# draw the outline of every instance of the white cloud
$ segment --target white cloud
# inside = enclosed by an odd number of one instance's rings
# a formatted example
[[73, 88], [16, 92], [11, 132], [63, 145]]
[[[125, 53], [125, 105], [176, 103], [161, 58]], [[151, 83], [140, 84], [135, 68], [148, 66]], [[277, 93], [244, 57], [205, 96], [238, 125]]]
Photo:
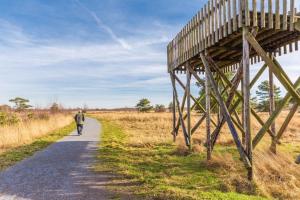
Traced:
[[113, 40], [120, 44], [123, 48], [129, 50], [133, 48], [125, 41], [125, 39], [118, 37], [115, 33], [110, 27], [103, 23], [101, 19], [98, 17], [96, 13], [90, 10], [82, 4], [79, 0], [75, 0], [81, 8], [83, 8], [87, 13], [91, 15], [91, 16], [95, 21], [99, 27], [100, 28], [104, 29], [110, 36]]

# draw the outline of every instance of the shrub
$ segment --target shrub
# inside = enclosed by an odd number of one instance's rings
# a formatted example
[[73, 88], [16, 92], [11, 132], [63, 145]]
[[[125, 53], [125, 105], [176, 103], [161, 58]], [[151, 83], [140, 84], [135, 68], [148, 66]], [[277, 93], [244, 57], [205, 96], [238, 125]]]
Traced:
[[165, 106], [161, 104], [157, 104], [155, 107], [155, 112], [166, 112], [166, 110]]

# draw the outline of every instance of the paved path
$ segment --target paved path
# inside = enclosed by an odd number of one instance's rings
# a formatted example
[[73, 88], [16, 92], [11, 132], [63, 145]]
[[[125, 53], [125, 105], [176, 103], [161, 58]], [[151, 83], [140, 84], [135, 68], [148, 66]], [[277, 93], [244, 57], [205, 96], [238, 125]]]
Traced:
[[95, 174], [91, 171], [90, 167], [94, 159], [95, 154], [97, 150], [99, 140], [100, 126], [96, 120], [87, 118], [82, 137], [73, 132], [68, 136], [50, 146], [46, 149], [37, 153], [33, 156], [0, 173], [0, 200], [52, 200], [56, 199], [81, 200], [95, 200], [110, 199], [111, 197], [104, 187], [108, 178], [105, 175]]

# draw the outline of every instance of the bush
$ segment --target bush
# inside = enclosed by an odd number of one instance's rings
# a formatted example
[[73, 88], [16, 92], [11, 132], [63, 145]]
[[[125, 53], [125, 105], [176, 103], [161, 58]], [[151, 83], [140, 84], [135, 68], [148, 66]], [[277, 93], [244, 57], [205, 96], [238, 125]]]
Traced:
[[0, 112], [0, 124], [1, 126], [6, 125], [10, 125], [17, 124], [20, 120], [18, 116], [16, 114], [12, 113]]
[[157, 104], [155, 107], [155, 112], [166, 112], [166, 110], [165, 106], [161, 104]]

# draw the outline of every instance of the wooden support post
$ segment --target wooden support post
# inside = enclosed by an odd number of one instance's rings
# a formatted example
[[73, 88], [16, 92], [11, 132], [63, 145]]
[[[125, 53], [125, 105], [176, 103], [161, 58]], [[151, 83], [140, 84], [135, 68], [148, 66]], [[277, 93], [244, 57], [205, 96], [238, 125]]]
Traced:
[[210, 106], [210, 83], [208, 79], [208, 72], [206, 67], [205, 69], [205, 78], [206, 76], [205, 82], [205, 86], [206, 104], [206, 131], [207, 137], [206, 141], [207, 153], [207, 160], [210, 160], [211, 158], [211, 142], [210, 125], [210, 119], [211, 115], [210, 108], [211, 104]]
[[[187, 101], [187, 131], [189, 139], [189, 149], [190, 151], [192, 147], [191, 134], [191, 100], [190, 102], [191, 98], [190, 85], [191, 80], [191, 76], [188, 66], [186, 69], [186, 75], [187, 81], [186, 85]], [[189, 65], [188, 63], [187, 65]]]
[[235, 128], [228, 110], [222, 98], [222, 97], [217, 88], [217, 86], [213, 78], [213, 76], [209, 68], [209, 65], [207, 60], [205, 56], [201, 53], [200, 56], [203, 63], [207, 71], [208, 76], [205, 78], [208, 78], [210, 82], [212, 88], [216, 96], [218, 103], [220, 106], [222, 110], [222, 113], [227, 123], [234, 140], [240, 155], [247, 169], [252, 168], [251, 162], [250, 162], [247, 154], [242, 146], [242, 145], [237, 132]]
[[[249, 48], [249, 44], [246, 38], [246, 34], [249, 32], [247, 27], [243, 27], [243, 78], [243, 84], [244, 104], [243, 108], [244, 118], [244, 128], [245, 134], [246, 152], [248, 156], [249, 160], [251, 164], [252, 165], [252, 148], [251, 127], [251, 119], [250, 112], [251, 114], [250, 105], [250, 71], [249, 66], [250, 68], [249, 61], [249, 54], [250, 56]], [[253, 170], [252, 166], [251, 167], [248, 168], [248, 179], [251, 180], [253, 179]]]
[[[275, 108], [274, 89], [274, 85], [273, 74], [271, 70], [269, 70], [269, 109], [270, 117], [273, 113]], [[273, 137], [272, 140], [270, 148], [271, 152], [275, 153], [276, 155], [276, 137]], [[271, 126], [271, 128], [272, 132], [276, 134], [275, 125], [275, 121], [274, 121]]]
[[176, 141], [176, 137], [178, 133], [176, 127], [176, 100], [174, 88], [173, 90], [172, 88], [173, 92], [173, 101], [172, 105], [173, 119], [173, 139], [174, 143]]
[[[242, 114], [241, 112], [242, 118], [242, 126], [245, 127], [245, 123], [244, 108], [244, 103], [242, 103]], [[244, 96], [244, 89], [243, 91], [244, 85], [244, 81], [241, 81], [241, 94], [243, 98]], [[245, 147], [245, 134], [242, 134], [242, 142]]]
[[181, 125], [183, 132], [186, 144], [187, 146], [191, 145], [189, 143], [189, 140], [185, 125], [184, 120], [183, 118], [181, 109], [179, 104], [178, 95], [175, 82], [174, 72], [170, 72], [170, 74], [172, 85], [175, 95], [176, 103], [179, 115], [179, 120], [180, 118]]

